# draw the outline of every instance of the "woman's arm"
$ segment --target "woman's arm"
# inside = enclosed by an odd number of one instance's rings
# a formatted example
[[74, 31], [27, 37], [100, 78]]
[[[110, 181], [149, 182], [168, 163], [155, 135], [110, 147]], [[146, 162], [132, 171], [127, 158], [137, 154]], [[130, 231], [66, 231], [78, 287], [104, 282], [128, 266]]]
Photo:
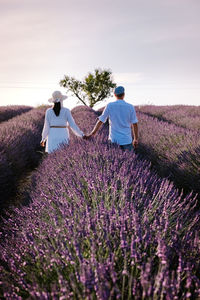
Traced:
[[74, 120], [72, 116], [70, 111], [69, 110], [67, 116], [67, 120], [68, 122], [70, 127], [76, 136], [77, 135], [79, 137], [83, 137], [84, 135], [84, 134], [77, 125]]
[[40, 143], [43, 148], [44, 146], [44, 142], [45, 142], [47, 138], [49, 133], [50, 125], [48, 115], [48, 111], [46, 111], [45, 115], [45, 119], [43, 128], [42, 133], [42, 138], [41, 143]]

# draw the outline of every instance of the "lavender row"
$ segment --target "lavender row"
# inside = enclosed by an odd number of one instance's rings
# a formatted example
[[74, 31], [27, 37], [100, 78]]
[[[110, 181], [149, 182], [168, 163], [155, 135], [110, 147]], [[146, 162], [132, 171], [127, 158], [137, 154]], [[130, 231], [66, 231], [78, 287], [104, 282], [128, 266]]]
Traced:
[[[198, 235], [200, 216], [196, 211], [196, 199], [189, 195], [185, 197], [179, 195], [173, 184], [160, 178], [152, 171], [149, 163], [131, 152], [123, 152], [117, 147], [109, 145], [106, 141], [107, 128], [104, 128], [95, 140], [85, 141], [72, 138], [70, 146], [66, 146], [47, 157], [32, 178], [31, 206], [16, 210], [6, 222], [1, 236], [0, 257], [2, 263], [0, 268], [1, 296], [10, 299], [22, 299], [26, 298], [43, 299], [197, 299], [200, 294], [200, 282], [198, 278], [198, 272], [200, 265], [198, 244], [200, 239]], [[80, 109], [73, 112], [76, 122], [85, 130], [90, 130], [95, 122], [96, 115], [91, 111], [81, 113]]]
[[137, 111], [142, 112], [146, 114], [151, 116], [156, 117], [160, 120], [169, 122], [188, 129], [200, 131], [200, 106], [192, 106], [177, 105], [173, 106], [143, 106], [137, 107]]
[[138, 113], [140, 137], [140, 146], [139, 151], [144, 154], [146, 158], [153, 162], [154, 165], [162, 176], [168, 177], [176, 183], [180, 188], [184, 188], [187, 190], [194, 190], [194, 192], [200, 193], [200, 175], [199, 171], [200, 159], [200, 140], [198, 132], [185, 129], [175, 125], [160, 121], [157, 119], [149, 116], [142, 113]]
[[0, 123], [4, 121], [6, 121], [18, 115], [22, 115], [20, 114], [27, 112], [33, 108], [29, 106], [15, 105], [11, 105], [9, 106], [0, 106]]
[[1, 124], [0, 129], [0, 151], [1, 155], [0, 168], [0, 174], [2, 174], [0, 177], [0, 205], [3, 206], [6, 202], [10, 195], [14, 193], [19, 178], [23, 173], [28, 171], [31, 168], [36, 165], [39, 158], [39, 154], [35, 151], [38, 149], [41, 136], [41, 132], [43, 124], [44, 119], [44, 115], [46, 107], [37, 108], [30, 111]]

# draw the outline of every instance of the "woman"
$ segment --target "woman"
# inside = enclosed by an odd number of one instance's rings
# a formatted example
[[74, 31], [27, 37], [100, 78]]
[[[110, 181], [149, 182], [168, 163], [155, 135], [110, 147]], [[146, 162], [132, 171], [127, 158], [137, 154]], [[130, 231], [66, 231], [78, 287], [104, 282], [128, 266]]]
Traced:
[[53, 108], [47, 109], [45, 116], [45, 120], [43, 129], [42, 133], [42, 137], [41, 146], [44, 147], [46, 141], [46, 146], [45, 151], [50, 153], [59, 148], [60, 145], [64, 143], [69, 144], [69, 131], [66, 125], [69, 125], [72, 130], [76, 135], [80, 137], [84, 137], [83, 133], [76, 124], [73, 118], [69, 109], [63, 107], [63, 100], [67, 99], [67, 96], [62, 95], [60, 91], [56, 91], [52, 94], [52, 98], [48, 100], [50, 103], [54, 103]]

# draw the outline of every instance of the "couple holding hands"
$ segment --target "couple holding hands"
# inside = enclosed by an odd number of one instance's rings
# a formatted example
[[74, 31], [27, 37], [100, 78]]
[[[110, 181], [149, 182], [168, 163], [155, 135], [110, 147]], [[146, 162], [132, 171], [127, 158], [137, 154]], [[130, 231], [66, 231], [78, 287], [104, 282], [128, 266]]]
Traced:
[[[69, 144], [69, 131], [67, 126], [69, 125], [74, 134], [84, 139], [88, 139], [95, 135], [103, 124], [109, 119], [109, 139], [113, 143], [120, 145], [120, 148], [129, 150], [130, 151], [134, 150], [138, 144], [138, 122], [134, 106], [128, 103], [124, 100], [125, 94], [124, 86], [117, 86], [114, 91], [116, 101], [108, 103], [104, 110], [90, 134], [86, 135], [79, 129], [73, 118], [69, 109], [63, 107], [63, 100], [67, 99], [67, 96], [62, 95], [60, 91], [56, 91], [52, 94], [52, 98], [47, 101], [53, 103], [53, 107], [46, 110], [45, 119], [42, 136], [41, 146], [45, 147], [46, 152], [50, 153], [58, 149], [60, 145], [64, 143]], [[46, 147], [44, 146], [46, 141]]]

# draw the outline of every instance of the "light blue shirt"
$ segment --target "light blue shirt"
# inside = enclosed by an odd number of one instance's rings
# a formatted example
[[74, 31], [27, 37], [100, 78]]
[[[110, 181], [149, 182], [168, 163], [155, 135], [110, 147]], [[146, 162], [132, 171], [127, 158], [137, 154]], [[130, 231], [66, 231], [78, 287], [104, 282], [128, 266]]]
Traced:
[[109, 117], [109, 139], [114, 143], [121, 145], [131, 144], [132, 142], [132, 135], [131, 124], [134, 124], [138, 122], [134, 106], [128, 103], [123, 100], [117, 100], [114, 102], [112, 102], [107, 105], [104, 110], [102, 114], [99, 118], [100, 121], [104, 123], [106, 122]]

